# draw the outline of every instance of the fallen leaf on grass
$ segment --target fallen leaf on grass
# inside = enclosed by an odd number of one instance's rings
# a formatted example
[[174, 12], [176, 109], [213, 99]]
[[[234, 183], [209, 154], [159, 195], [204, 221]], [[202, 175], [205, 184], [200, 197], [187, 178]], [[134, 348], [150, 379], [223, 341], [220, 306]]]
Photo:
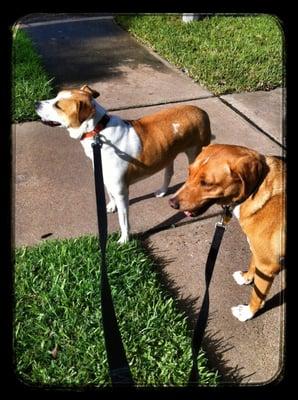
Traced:
[[56, 344], [53, 350], [50, 352], [53, 358], [56, 359], [58, 354], [58, 345]]

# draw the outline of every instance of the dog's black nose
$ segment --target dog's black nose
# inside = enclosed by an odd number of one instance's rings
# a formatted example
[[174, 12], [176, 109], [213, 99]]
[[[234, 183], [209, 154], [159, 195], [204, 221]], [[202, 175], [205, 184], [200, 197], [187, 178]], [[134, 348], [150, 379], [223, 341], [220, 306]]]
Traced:
[[40, 101], [36, 101], [35, 104], [35, 110], [36, 110], [40, 107], [41, 103]]
[[169, 203], [171, 207], [175, 209], [179, 209], [180, 205], [179, 206], [179, 201], [174, 197], [173, 197], [169, 199]]

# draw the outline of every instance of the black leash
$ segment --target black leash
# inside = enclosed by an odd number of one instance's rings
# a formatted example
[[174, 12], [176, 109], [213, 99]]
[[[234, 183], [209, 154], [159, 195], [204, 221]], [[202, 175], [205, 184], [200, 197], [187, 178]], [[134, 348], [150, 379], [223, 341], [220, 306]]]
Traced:
[[101, 156], [101, 144], [99, 135], [97, 133], [94, 144], [92, 143], [94, 163], [94, 173], [96, 197], [98, 226], [101, 255], [101, 301], [102, 317], [104, 336], [110, 375], [113, 387], [134, 386], [133, 380], [129, 365], [127, 360], [118, 325], [112, 298], [111, 291], [108, 279], [106, 259], [107, 227], [107, 220], [105, 194], [103, 179]]
[[[134, 382], [126, 356], [119, 329], [115, 312], [107, 273], [106, 256], [107, 230], [107, 220], [105, 194], [102, 171], [101, 152], [102, 143], [98, 134], [96, 134], [94, 143], [92, 143], [94, 163], [94, 173], [96, 196], [98, 226], [100, 247], [101, 251], [101, 302], [104, 336], [110, 375], [113, 387], [134, 386]], [[229, 221], [232, 216], [229, 206], [223, 207], [224, 211], [221, 221], [216, 224], [216, 228], [207, 260], [205, 270], [205, 282], [206, 286], [203, 301], [195, 327], [192, 340], [192, 368], [189, 378], [188, 385], [193, 386], [198, 386], [199, 382], [198, 357], [207, 322], [209, 310], [209, 287], [215, 263], [221, 242], [225, 229], [225, 224]]]
[[230, 208], [227, 206], [223, 207], [224, 213], [221, 221], [216, 224], [216, 228], [211, 245], [207, 259], [205, 270], [205, 292], [202, 304], [196, 324], [193, 335], [192, 342], [192, 367], [189, 378], [188, 385], [191, 386], [198, 386], [200, 377], [198, 367], [198, 356], [207, 323], [209, 310], [209, 287], [217, 256], [224, 232], [225, 232], [225, 224], [231, 219], [232, 215]]

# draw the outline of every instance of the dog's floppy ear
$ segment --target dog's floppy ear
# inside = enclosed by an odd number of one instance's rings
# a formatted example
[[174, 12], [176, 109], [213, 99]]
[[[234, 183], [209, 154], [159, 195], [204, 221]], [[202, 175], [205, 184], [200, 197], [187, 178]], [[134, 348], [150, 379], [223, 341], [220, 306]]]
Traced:
[[265, 163], [261, 155], [248, 155], [240, 158], [234, 165], [230, 165], [231, 174], [241, 185], [239, 194], [236, 199], [232, 199], [236, 202], [242, 202], [253, 193], [261, 182], [261, 179], [263, 175]]
[[95, 90], [92, 89], [87, 85], [86, 84], [84, 85], [79, 89], [86, 92], [92, 95], [93, 98], [96, 98], [101, 94]]
[[77, 112], [79, 123], [80, 124], [86, 120], [92, 117], [95, 113], [95, 107], [91, 104], [88, 102], [84, 101], [80, 101], [78, 104], [78, 110]]

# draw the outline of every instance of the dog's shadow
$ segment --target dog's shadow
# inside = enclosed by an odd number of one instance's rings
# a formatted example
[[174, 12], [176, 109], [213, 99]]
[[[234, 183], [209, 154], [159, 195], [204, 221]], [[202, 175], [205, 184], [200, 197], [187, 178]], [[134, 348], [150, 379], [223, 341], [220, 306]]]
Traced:
[[[215, 217], [221, 215], [220, 211], [214, 213], [196, 217], [190, 218], [186, 217], [184, 213], [180, 212], [175, 213], [174, 215], [155, 226], [151, 228], [146, 231], [134, 235], [142, 240], [146, 240], [152, 235], [160, 232], [166, 230], [177, 227], [179, 227], [197, 222], [203, 220]], [[155, 197], [154, 193], [150, 193], [145, 195], [134, 198], [129, 201], [129, 205], [131, 205], [141, 201]], [[167, 195], [173, 194], [181, 187], [182, 183], [179, 183], [168, 189]]]
[[256, 318], [261, 315], [276, 307], [281, 306], [285, 303], [285, 288], [278, 293], [276, 293], [273, 297], [266, 301], [264, 307], [260, 310], [258, 312], [255, 317]]
[[[129, 205], [132, 205], [141, 201], [153, 198], [155, 198], [155, 196], [153, 192], [142, 196], [136, 197], [132, 199], [129, 200]], [[182, 186], [183, 182], [181, 182], [169, 188], [167, 192], [167, 195], [169, 195], [173, 194]]]
[[192, 218], [190, 219], [181, 212], [178, 212], [161, 223], [143, 232], [133, 235], [141, 240], [147, 240], [151, 236], [157, 233], [174, 228], [177, 228], [182, 226], [191, 224], [207, 219], [217, 216], [221, 215], [221, 212], [217, 212], [204, 216], [200, 216], [196, 218]]

